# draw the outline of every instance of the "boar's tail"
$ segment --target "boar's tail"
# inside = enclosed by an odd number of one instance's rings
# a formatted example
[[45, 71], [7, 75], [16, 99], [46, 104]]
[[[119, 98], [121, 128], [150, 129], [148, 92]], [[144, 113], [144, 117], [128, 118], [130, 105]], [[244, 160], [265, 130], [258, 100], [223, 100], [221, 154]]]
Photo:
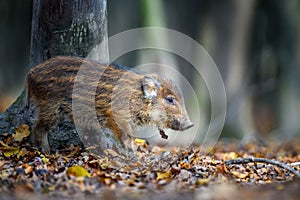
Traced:
[[26, 108], [28, 109], [30, 105], [31, 88], [30, 81], [31, 83], [30, 78], [28, 74], [26, 82], [26, 95], [25, 100], [26, 100], [25, 104], [25, 108]]

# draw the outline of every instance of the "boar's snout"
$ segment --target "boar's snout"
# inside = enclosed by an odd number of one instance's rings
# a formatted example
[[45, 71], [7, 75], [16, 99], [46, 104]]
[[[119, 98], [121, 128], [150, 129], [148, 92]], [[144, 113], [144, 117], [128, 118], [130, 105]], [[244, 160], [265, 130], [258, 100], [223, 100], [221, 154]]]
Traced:
[[188, 129], [192, 127], [193, 126], [195, 125], [188, 119], [186, 120], [175, 120], [177, 119], [171, 121], [171, 129], [176, 130], [183, 131]]
[[181, 128], [179, 130], [183, 131], [188, 129], [194, 126], [194, 124], [189, 120], [186, 121], [186, 122], [182, 124]]

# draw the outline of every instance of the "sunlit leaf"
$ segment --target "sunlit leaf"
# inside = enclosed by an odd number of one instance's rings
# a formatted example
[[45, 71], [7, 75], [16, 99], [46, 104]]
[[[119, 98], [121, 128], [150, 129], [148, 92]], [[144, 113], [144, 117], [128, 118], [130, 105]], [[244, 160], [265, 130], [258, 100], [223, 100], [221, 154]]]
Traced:
[[26, 137], [28, 137], [30, 134], [29, 126], [26, 124], [22, 124], [15, 130], [15, 134], [13, 134], [13, 137], [15, 141], [20, 142]]
[[42, 157], [42, 160], [44, 164], [45, 164], [49, 162], [49, 159], [45, 157]]
[[66, 174], [70, 176], [83, 177], [90, 177], [90, 173], [84, 168], [80, 166], [71, 166], [73, 167], [69, 167], [66, 172]]
[[196, 185], [205, 185], [209, 183], [210, 181], [210, 179], [209, 178], [205, 178], [203, 179], [198, 179], [196, 183]]
[[146, 140], [140, 139], [139, 138], [135, 138], [135, 140], [134, 140], [137, 145], [139, 145], [143, 146], [147, 143]]
[[29, 174], [33, 173], [33, 169], [34, 171], [33, 167], [27, 164], [26, 164], [22, 167], [25, 169], [25, 173], [28, 174]]
[[104, 178], [103, 181], [104, 184], [107, 185], [111, 185], [112, 181], [111, 178]]
[[10, 157], [16, 155], [20, 153], [20, 149], [17, 147], [0, 147], [0, 151], [2, 151], [4, 156], [6, 157]]
[[230, 153], [225, 153], [223, 159], [226, 160], [235, 159], [239, 157], [239, 155], [235, 152], [228, 152]]
[[250, 173], [245, 173], [247, 172], [243, 173], [236, 171], [234, 171], [230, 173], [232, 173], [232, 174], [241, 179], [242, 179], [246, 178], [249, 174]]
[[169, 179], [171, 175], [170, 171], [165, 171], [167, 172], [157, 172], [157, 178], [155, 179], [160, 180], [165, 179]]
[[0, 140], [0, 145], [3, 147], [8, 147], [9, 149], [9, 145], [5, 144], [4, 142]]
[[191, 164], [184, 162], [180, 162], [181, 169], [182, 168], [187, 169], [191, 168]]

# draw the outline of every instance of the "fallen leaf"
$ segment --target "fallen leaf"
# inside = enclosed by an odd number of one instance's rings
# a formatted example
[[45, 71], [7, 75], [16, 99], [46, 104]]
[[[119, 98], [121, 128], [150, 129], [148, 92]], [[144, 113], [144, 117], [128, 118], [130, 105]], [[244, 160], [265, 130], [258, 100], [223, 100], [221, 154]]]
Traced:
[[3, 166], [5, 165], [5, 161], [3, 159], [0, 164], [0, 171], [1, 171]]
[[18, 155], [20, 153], [20, 149], [17, 147], [0, 147], [0, 151], [2, 151], [4, 156], [6, 157], [10, 157], [16, 155]]
[[210, 179], [209, 178], [205, 178], [203, 179], [198, 179], [196, 183], [196, 185], [205, 185], [209, 183], [210, 181]]
[[4, 142], [0, 140], [0, 143], [2, 147], [8, 147], [10, 146], [4, 143]]
[[141, 145], [142, 146], [147, 145], [147, 141], [142, 139], [136, 138], [134, 139], [136, 140], [134, 140], [137, 145]]
[[232, 174], [241, 179], [247, 178], [246, 177], [250, 174], [248, 173], [242, 173], [235, 171], [231, 172]]
[[44, 164], [47, 164], [49, 162], [49, 158], [44, 157], [46, 156], [41, 156], [41, 158]]
[[25, 171], [26, 174], [30, 174], [33, 173], [33, 169], [34, 171], [33, 167], [27, 164], [26, 163], [23, 167]]
[[66, 172], [66, 174], [70, 176], [83, 177], [90, 177], [90, 173], [84, 168], [80, 166], [71, 166], [73, 167], [69, 167]]
[[29, 126], [26, 124], [21, 124], [17, 129], [16, 127], [15, 134], [13, 134], [13, 137], [15, 141], [20, 142], [26, 137], [28, 137], [30, 134]]
[[165, 171], [167, 172], [157, 172], [157, 178], [155, 179], [160, 180], [165, 179], [169, 179], [171, 175], [170, 171]]
[[191, 164], [184, 162], [180, 162], [180, 164], [181, 168], [186, 169], [190, 169], [191, 168]]
[[225, 153], [223, 159], [226, 160], [234, 159], [238, 158], [239, 155], [235, 152], [228, 152], [230, 153]]

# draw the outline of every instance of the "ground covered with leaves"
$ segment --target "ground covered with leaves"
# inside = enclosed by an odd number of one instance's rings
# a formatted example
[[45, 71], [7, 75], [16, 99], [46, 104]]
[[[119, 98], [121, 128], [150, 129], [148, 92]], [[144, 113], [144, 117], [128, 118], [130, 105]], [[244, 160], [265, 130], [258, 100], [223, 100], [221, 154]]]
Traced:
[[92, 199], [96, 198], [111, 199], [200, 199], [237, 199], [241, 198], [274, 199], [297, 199], [300, 194], [300, 179], [299, 175], [300, 169], [300, 144], [298, 139], [284, 143], [272, 142], [273, 146], [259, 145], [252, 142], [242, 145], [238, 142], [221, 141], [207, 154], [202, 153], [203, 149], [197, 145], [188, 148], [178, 147], [163, 147], [148, 145], [144, 140], [136, 140], [139, 146], [134, 158], [128, 158], [119, 155], [111, 150], [107, 150], [101, 155], [94, 154], [76, 147], [70, 147], [62, 151], [49, 155], [40, 152], [27, 143], [29, 133], [27, 125], [23, 125], [16, 130], [16, 134], [0, 135], [0, 199]]

